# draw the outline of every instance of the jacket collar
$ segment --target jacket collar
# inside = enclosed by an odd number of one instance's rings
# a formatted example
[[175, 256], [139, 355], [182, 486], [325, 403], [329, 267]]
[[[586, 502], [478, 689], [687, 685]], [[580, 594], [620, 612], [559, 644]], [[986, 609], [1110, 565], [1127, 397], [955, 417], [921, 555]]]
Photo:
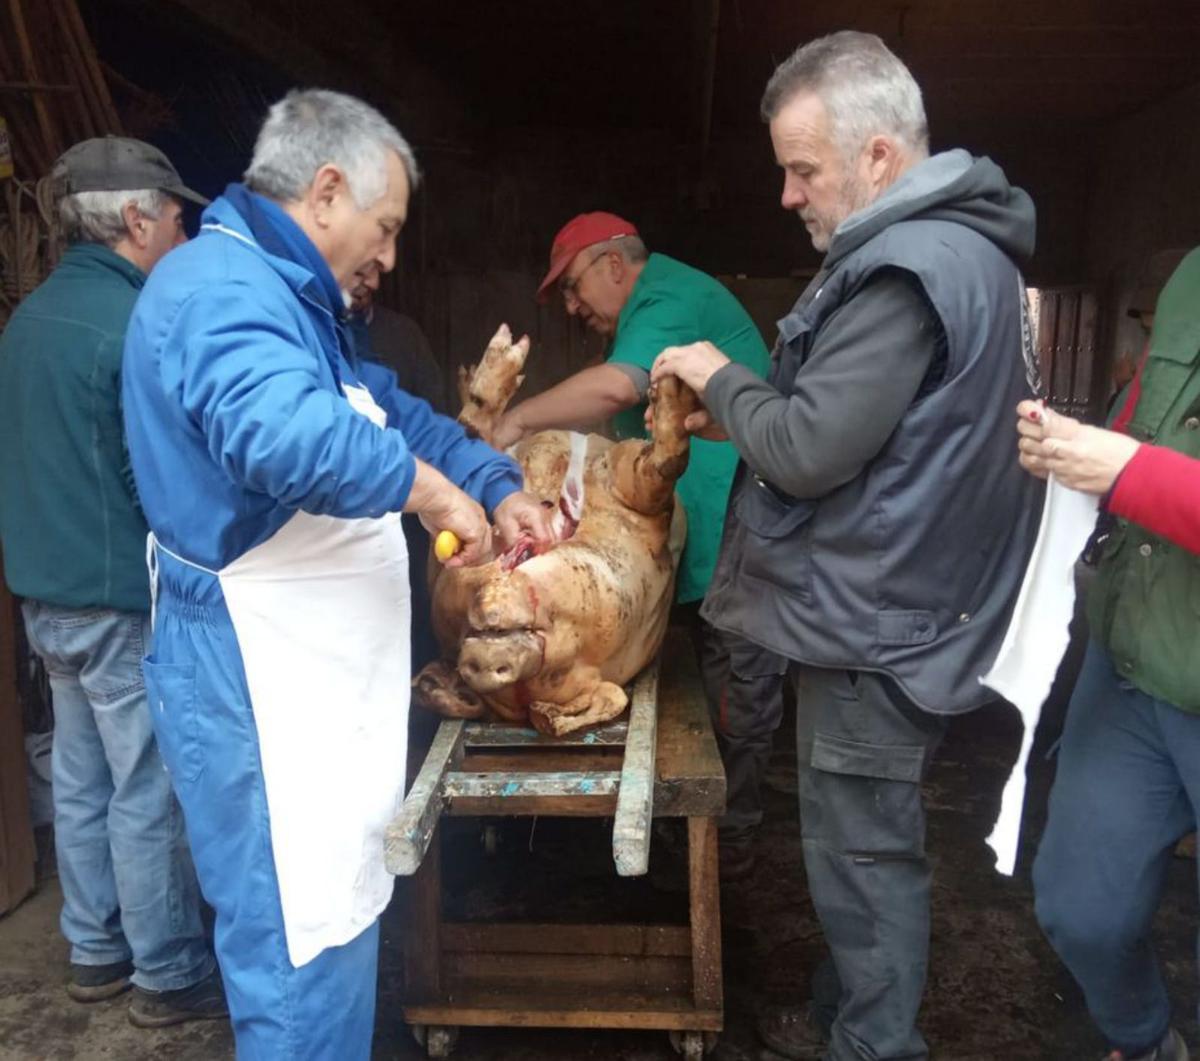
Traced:
[[207, 238], [211, 234], [224, 233], [226, 237], [232, 237], [247, 245], [270, 265], [281, 277], [297, 297], [329, 312], [319, 290], [320, 281], [311, 269], [302, 264], [269, 252], [256, 240], [246, 220], [224, 195], [214, 200], [201, 216], [201, 228], [202, 238]]
[[70, 245], [64, 253], [60, 262], [60, 267], [75, 268], [92, 272], [108, 272], [117, 275], [136, 289], [140, 289], [144, 286], [146, 275], [140, 268], [105, 245], [85, 242], [77, 242]]

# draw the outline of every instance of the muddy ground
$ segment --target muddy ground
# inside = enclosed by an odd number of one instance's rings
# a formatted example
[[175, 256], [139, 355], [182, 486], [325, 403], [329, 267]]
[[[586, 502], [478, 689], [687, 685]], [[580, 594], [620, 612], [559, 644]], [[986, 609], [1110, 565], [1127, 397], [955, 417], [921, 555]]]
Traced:
[[[1025, 839], [1017, 875], [1012, 881], [995, 875], [985, 839], [996, 813], [1004, 772], [1016, 753], [1018, 730], [1014, 712], [998, 705], [954, 722], [928, 780], [929, 847], [935, 866], [932, 964], [921, 1023], [936, 1058], [946, 1061], [1068, 1061], [1099, 1058], [1104, 1045], [1089, 1024], [1078, 992], [1045, 943], [1033, 919], [1029, 866], [1042, 821], [1053, 765], [1040, 753], [1032, 764]], [[447, 901], [455, 914], [492, 919], [521, 916], [529, 903], [539, 919], [585, 919], [606, 906], [610, 916], [649, 920], [683, 920], [683, 896], [660, 887], [671, 883], [671, 865], [663, 844], [655, 850], [655, 880], [617, 880], [612, 871], [610, 837], [601, 821], [539, 822], [531, 839], [528, 821], [513, 820], [501, 829], [498, 853], [487, 857], [476, 825], [457, 819], [447, 836], [445, 881]], [[231, 1037], [225, 1024], [192, 1025], [158, 1032], [139, 1031], [127, 1024], [123, 999], [84, 1007], [69, 1001], [63, 990], [67, 957], [56, 926], [59, 894], [52, 877], [21, 908], [0, 921], [0, 1059], [72, 1061], [214, 1061], [232, 1056]], [[786, 790], [795, 780], [790, 733], [780, 732], [754, 876], [722, 893], [727, 1023], [715, 1059], [771, 1061], [755, 1043], [752, 1015], [759, 1004], [802, 998], [822, 944], [806, 895], [794, 799]], [[615, 1061], [667, 1061], [674, 1056], [664, 1033], [465, 1030], [454, 1055], [464, 1061], [557, 1061], [576, 1058]], [[1200, 1041], [1195, 1020], [1196, 869], [1193, 862], [1176, 859], [1156, 929], [1179, 1025], [1192, 1044]], [[421, 1058], [400, 1016], [400, 892], [384, 920], [375, 1059]], [[1052, 733], [1038, 740], [1043, 752]]]

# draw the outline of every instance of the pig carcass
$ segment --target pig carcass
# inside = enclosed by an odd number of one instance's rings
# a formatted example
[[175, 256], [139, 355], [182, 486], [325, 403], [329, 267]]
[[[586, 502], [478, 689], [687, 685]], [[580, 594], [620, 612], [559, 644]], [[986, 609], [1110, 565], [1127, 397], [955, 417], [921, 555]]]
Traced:
[[[628, 704], [623, 686], [654, 657], [664, 636], [673, 595], [674, 571], [685, 529], [682, 510], [675, 500], [674, 485], [687, 466], [690, 445], [683, 419], [700, 405], [692, 391], [673, 378], [662, 382], [653, 405], [653, 439], [614, 443], [599, 436], [548, 430], [520, 442], [512, 453], [523, 469], [526, 489], [554, 511], [555, 540], [548, 545], [522, 540], [488, 563], [469, 568], [430, 565], [434, 630], [447, 658], [428, 665], [413, 681], [417, 702], [446, 716], [530, 723], [544, 734], [557, 735], [617, 717]], [[529, 340], [514, 344], [506, 327], [500, 328], [477, 367], [459, 376], [464, 408], [459, 421], [486, 441], [520, 381]]]

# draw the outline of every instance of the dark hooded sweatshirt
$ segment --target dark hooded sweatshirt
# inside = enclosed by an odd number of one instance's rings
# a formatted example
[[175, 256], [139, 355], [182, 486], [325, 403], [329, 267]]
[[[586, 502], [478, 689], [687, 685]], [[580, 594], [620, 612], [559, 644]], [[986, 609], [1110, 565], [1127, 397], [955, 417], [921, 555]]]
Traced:
[[718, 565], [703, 611], [710, 622], [803, 664], [883, 672], [896, 680], [913, 703], [940, 714], [969, 710], [987, 698], [978, 681], [998, 651], [1037, 531], [1042, 488], [1018, 467], [1013, 426], [1015, 404], [1030, 394], [1022, 341], [1023, 284], [1018, 267], [1033, 253], [1034, 205], [991, 161], [955, 151], [931, 157], [908, 171], [875, 202], [839, 225], [819, 274], [780, 326], [770, 377], [763, 382], [732, 363], [711, 377], [705, 404], [729, 433], [742, 457]]

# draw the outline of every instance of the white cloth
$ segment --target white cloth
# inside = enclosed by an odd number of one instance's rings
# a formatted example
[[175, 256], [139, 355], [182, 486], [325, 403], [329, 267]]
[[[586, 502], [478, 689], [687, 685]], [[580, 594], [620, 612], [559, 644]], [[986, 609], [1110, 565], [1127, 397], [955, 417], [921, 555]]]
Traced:
[[1014, 872], [1023, 810], [1027, 764], [1040, 714], [1068, 645], [1075, 598], [1074, 566], [1096, 522], [1098, 498], [1065, 488], [1051, 477], [1046, 493], [1039, 533], [1002, 646], [993, 667], [980, 681], [1000, 694], [1018, 709], [1024, 728], [1019, 755], [1003, 791], [1000, 814], [987, 842], [997, 854], [996, 869], [1007, 876]]
[[[410, 603], [406, 544], [398, 512], [376, 519], [342, 519], [297, 512], [277, 533], [217, 573], [240, 646], [257, 730], [287, 944], [292, 965], [301, 966], [329, 947], [348, 943], [373, 922], [391, 898], [394, 879], [384, 870], [384, 831], [403, 801], [410, 680]], [[386, 417], [363, 388], [345, 387], [350, 404], [382, 428]]]

